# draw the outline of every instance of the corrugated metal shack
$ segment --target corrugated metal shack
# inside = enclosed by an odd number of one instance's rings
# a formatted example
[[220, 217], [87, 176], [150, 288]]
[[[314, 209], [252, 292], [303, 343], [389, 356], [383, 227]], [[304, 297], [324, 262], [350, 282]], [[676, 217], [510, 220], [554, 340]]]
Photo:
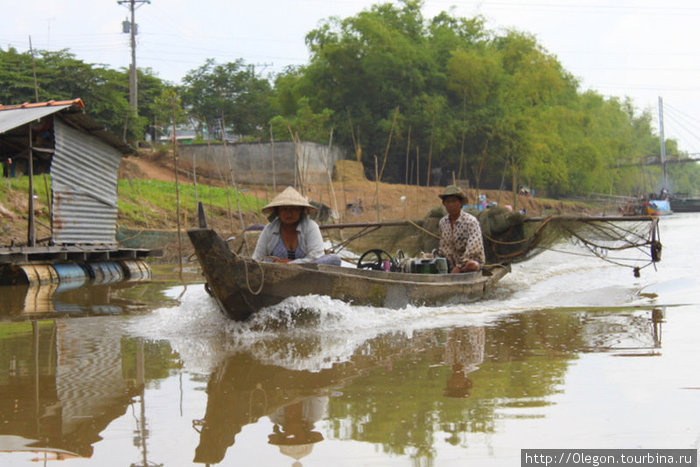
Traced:
[[[132, 148], [84, 113], [84, 105], [81, 99], [65, 101], [54, 101], [16, 105], [0, 105], [0, 161], [4, 164], [6, 175], [29, 175], [30, 185], [26, 245], [0, 245], [0, 285], [15, 283], [26, 277], [29, 283], [54, 282], [61, 279], [51, 265], [78, 263], [91, 278], [96, 272], [91, 270], [91, 266], [104, 261], [127, 262], [121, 269], [137, 271], [149, 269], [138, 259], [158, 254], [157, 250], [121, 249], [116, 240], [117, 200], [117, 173], [122, 156], [133, 152]], [[33, 176], [45, 173], [51, 174], [50, 238], [36, 240], [33, 200]]]

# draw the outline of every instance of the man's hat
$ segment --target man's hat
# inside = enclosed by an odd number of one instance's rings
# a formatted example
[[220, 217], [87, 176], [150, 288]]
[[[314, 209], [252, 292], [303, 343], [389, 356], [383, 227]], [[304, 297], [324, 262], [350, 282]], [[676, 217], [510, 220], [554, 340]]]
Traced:
[[459, 198], [463, 205], [467, 202], [467, 196], [457, 185], [451, 185], [446, 187], [442, 194], [437, 195], [443, 200], [447, 197], [452, 196]]

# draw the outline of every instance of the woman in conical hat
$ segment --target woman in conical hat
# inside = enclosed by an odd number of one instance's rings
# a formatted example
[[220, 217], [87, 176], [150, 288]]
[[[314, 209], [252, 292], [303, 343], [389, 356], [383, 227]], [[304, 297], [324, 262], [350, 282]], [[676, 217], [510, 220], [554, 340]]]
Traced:
[[318, 225], [308, 217], [315, 209], [303, 195], [290, 186], [286, 188], [262, 209], [263, 213], [272, 216], [271, 222], [265, 226], [259, 238], [252, 258], [259, 261], [271, 261], [283, 263], [300, 263], [311, 262], [340, 265], [340, 259], [335, 255], [325, 255], [322, 236]]

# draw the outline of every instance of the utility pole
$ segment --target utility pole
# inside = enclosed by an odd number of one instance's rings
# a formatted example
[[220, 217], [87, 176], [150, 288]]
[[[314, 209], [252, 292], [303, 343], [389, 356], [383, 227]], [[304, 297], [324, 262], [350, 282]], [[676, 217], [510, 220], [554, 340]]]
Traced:
[[659, 123], [660, 145], [660, 160], [662, 168], [662, 189], [667, 189], [667, 181], [665, 144], [664, 128], [663, 111], [663, 99], [659, 95], [658, 100]]
[[138, 115], [138, 106], [137, 99], [138, 95], [137, 88], [136, 55], [136, 42], [135, 37], [137, 33], [137, 26], [135, 22], [135, 11], [137, 4], [150, 4], [150, 0], [118, 0], [117, 3], [121, 5], [128, 4], [130, 11], [130, 19], [123, 22], [123, 33], [130, 33], [131, 60], [130, 73], [130, 105], [135, 115]]

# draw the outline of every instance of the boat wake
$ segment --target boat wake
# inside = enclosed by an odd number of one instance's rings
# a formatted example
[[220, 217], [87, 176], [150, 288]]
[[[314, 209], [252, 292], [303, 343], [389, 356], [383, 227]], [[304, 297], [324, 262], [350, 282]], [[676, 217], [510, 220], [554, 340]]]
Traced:
[[591, 260], [562, 261], [561, 255], [545, 252], [530, 263], [514, 265], [512, 272], [481, 300], [466, 304], [438, 307], [408, 306], [402, 309], [394, 309], [359, 306], [322, 296], [312, 295], [288, 298], [276, 306], [263, 309], [246, 322], [236, 322], [224, 317], [202, 285], [173, 288], [172, 295], [180, 297], [180, 306], [159, 309], [149, 315], [135, 318], [133, 332], [148, 339], [168, 340], [174, 351], [178, 352], [186, 369], [194, 372], [209, 373], [227, 356], [246, 352], [262, 363], [294, 370], [319, 371], [349, 360], [369, 342], [381, 337], [408, 338], [421, 330], [468, 326], [487, 326], [505, 315], [532, 310], [567, 308], [607, 308], [636, 306], [654, 303], [655, 297], [638, 293], [650, 284], [614, 267]]

